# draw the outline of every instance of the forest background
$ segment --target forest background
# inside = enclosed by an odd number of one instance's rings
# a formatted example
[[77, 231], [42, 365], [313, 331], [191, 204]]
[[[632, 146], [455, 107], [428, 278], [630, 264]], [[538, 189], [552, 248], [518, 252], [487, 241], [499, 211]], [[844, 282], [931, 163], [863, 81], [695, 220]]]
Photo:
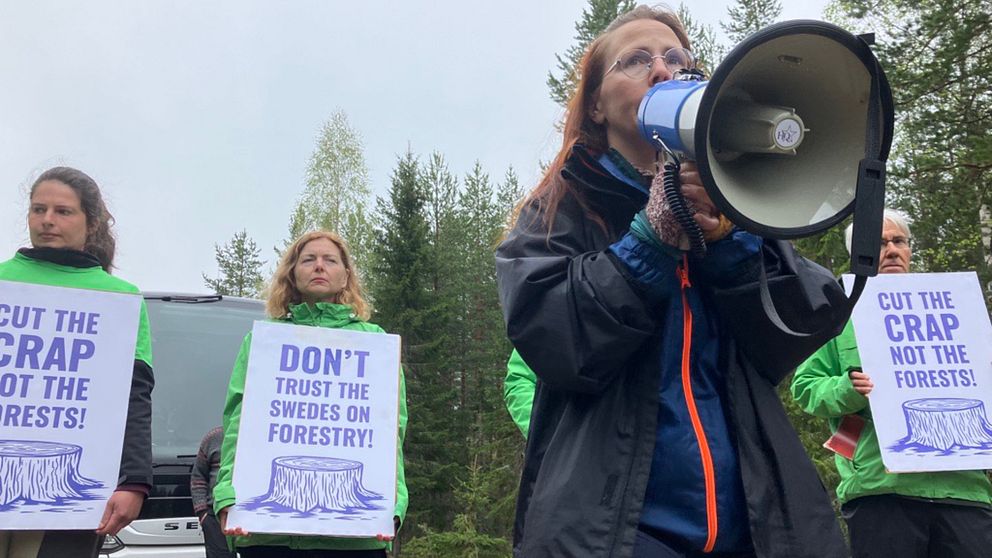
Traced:
[[[286, 242], [315, 227], [338, 231], [350, 242], [375, 310], [373, 321], [403, 337], [410, 420], [405, 447], [407, 481], [411, 496], [410, 511], [393, 554], [412, 558], [442, 556], [489, 558], [510, 556], [513, 516], [524, 442], [503, 405], [503, 379], [511, 346], [507, 341], [496, 289], [493, 253], [518, 201], [532, 185], [520, 185], [513, 169], [485, 170], [478, 162], [466, 176], [453, 175], [443, 153], [407, 153], [397, 159], [386, 196], [373, 197], [361, 139], [342, 110], [331, 115], [321, 128], [306, 173], [306, 184], [288, 221]], [[992, 159], [992, 6], [988, 0], [833, 0], [823, 18], [855, 32], [875, 31], [877, 52], [892, 87], [896, 108], [896, 135], [889, 166], [887, 205], [903, 210], [912, 219], [914, 271], [976, 271], [988, 297], [992, 294], [992, 201], [989, 194]], [[207, 288], [222, 294], [258, 297], [265, 278], [284, 245], [262, 250], [245, 229], [216, 248], [218, 276], [203, 276]], [[575, 42], [548, 73], [549, 96], [563, 107], [575, 83], [573, 68], [586, 45], [616, 16], [636, 4], [628, 0], [590, 0], [576, 26]], [[820, 446], [829, 435], [826, 422], [801, 413], [783, 388], [781, 399], [831, 495], [838, 481], [831, 454]], [[782, 8], [778, 0], [736, 0], [720, 25], [732, 44], [778, 19]], [[839, 275], [849, 266], [841, 225], [822, 235], [795, 242], [801, 252]], [[720, 43], [713, 28], [698, 23], [684, 3], [678, 7], [696, 52], [711, 71], [732, 46]]]

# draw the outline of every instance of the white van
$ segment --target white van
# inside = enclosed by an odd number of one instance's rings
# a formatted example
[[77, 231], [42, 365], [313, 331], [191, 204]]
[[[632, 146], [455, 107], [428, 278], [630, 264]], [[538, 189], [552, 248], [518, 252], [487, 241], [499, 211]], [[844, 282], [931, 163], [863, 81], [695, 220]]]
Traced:
[[230, 374], [244, 336], [252, 329], [253, 320], [264, 319], [264, 302], [256, 300], [216, 295], [199, 296], [162, 293], [145, 293], [152, 340], [154, 376], [152, 434], [154, 485], [138, 519], [115, 535], [106, 537], [100, 557], [120, 558], [143, 557], [172, 558], [201, 558], [205, 556], [199, 523], [193, 512], [190, 494], [190, 473], [202, 438], [211, 428], [221, 425], [224, 402]]

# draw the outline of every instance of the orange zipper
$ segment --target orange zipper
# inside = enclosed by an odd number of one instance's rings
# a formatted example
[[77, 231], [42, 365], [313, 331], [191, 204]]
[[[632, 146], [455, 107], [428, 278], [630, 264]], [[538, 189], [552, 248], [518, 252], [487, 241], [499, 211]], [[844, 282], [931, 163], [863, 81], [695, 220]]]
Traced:
[[684, 320], [682, 362], [682, 384], [684, 395], [699, 448], [704, 476], [707, 525], [708, 536], [702, 552], [711, 552], [714, 548], [718, 532], [715, 475], [712, 458], [706, 437], [696, 405], [691, 384], [691, 369], [690, 364], [693, 316], [689, 306], [686, 290], [691, 287], [688, 275], [688, 263], [687, 256], [683, 255], [682, 265], [675, 270], [680, 280]]

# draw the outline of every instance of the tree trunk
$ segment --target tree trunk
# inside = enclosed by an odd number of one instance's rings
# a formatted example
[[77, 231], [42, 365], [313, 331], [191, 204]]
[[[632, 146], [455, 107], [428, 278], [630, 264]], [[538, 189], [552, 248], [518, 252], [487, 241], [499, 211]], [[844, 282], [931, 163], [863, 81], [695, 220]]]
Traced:
[[365, 489], [362, 485], [363, 464], [359, 462], [329, 457], [284, 456], [273, 459], [270, 486], [267, 494], [253, 500], [256, 505], [274, 504], [303, 513], [315, 511], [347, 511], [355, 509], [377, 509], [370, 501], [382, 499], [381, 495]]
[[82, 450], [80, 446], [63, 443], [36, 441], [0, 440], [0, 507], [19, 501], [34, 503], [57, 503], [64, 499], [77, 498], [87, 498], [85, 490], [102, 486], [102, 484], [82, 476], [78, 469]]
[[992, 430], [986, 418], [984, 404], [981, 400], [954, 398], [935, 398], [906, 401], [903, 405], [903, 411], [907, 422], [908, 434], [902, 443], [915, 445], [946, 451], [955, 446], [970, 448], [992, 446]]
[[[992, 269], [992, 208], [986, 203], [981, 203], [979, 210], [979, 219], [981, 239], [981, 256], [986, 271]], [[988, 282], [984, 286], [986, 296], [992, 295], [992, 282]], [[978, 276], [983, 277], [982, 272]]]

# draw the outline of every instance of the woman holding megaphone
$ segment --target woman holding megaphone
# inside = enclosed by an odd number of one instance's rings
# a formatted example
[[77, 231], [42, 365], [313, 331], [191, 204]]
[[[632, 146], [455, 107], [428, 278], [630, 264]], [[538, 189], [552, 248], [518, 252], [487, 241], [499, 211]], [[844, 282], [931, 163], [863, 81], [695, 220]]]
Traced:
[[[111, 229], [113, 219], [104, 202], [97, 182], [81, 171], [68, 167], [56, 167], [43, 172], [31, 187], [27, 222], [32, 247], [19, 249], [12, 259], [0, 263], [0, 280], [66, 287], [138, 294], [137, 287], [110, 274], [113, 264], [116, 242]], [[106, 504], [102, 520], [96, 530], [0, 531], [0, 558], [29, 558], [96, 557], [105, 535], [115, 535], [138, 516], [152, 485], [151, 418], [151, 394], [154, 384], [148, 318], [142, 302], [135, 352], [118, 485]]]
[[[739, 229], [716, 209], [691, 161], [677, 171], [686, 205], [708, 244], [705, 257], [689, 253], [686, 236], [664, 194], [655, 149], [638, 131], [637, 108], [649, 88], [695, 66], [688, 38], [675, 13], [642, 6], [617, 18], [588, 48], [578, 67], [579, 82], [565, 113], [563, 146], [539, 184], [520, 205], [516, 220], [496, 255], [500, 293], [511, 342], [539, 377], [517, 509], [515, 554], [532, 558], [559, 556], [611, 557], [728, 556], [838, 557], [848, 555], [829, 500], [779, 401], [775, 385], [843, 326], [843, 292], [829, 272], [799, 257], [787, 243], [764, 239]], [[777, 328], [760, 310], [759, 278], [763, 267], [780, 314], [796, 330], [821, 332], [803, 337]]]

